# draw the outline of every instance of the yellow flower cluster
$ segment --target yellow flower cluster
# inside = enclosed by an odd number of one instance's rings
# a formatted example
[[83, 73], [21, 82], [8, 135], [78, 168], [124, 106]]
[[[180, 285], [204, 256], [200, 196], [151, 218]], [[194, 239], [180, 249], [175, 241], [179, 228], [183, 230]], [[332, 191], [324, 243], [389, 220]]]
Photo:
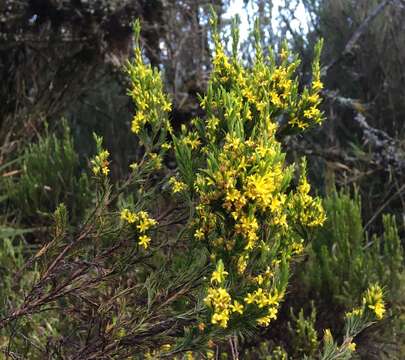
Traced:
[[304, 251], [304, 246], [302, 238], [301, 241], [294, 242], [292, 245], [292, 253], [295, 255], [299, 255], [303, 253]]
[[121, 219], [129, 224], [134, 224], [139, 236], [138, 240], [138, 244], [146, 249], [149, 245], [151, 240], [150, 236], [147, 235], [148, 230], [157, 224], [157, 221], [149, 216], [147, 212], [145, 211], [134, 212], [126, 208], [122, 210], [120, 215]]
[[282, 157], [278, 158], [279, 144], [275, 143], [273, 127], [269, 127], [272, 136], [267, 143], [248, 139], [244, 141], [227, 133], [222, 151], [218, 155], [218, 163], [210, 169], [210, 176], [198, 174], [195, 188], [201, 197], [201, 203], [197, 210], [200, 216], [201, 226], [196, 233], [196, 238], [203, 238], [203, 234], [215, 227], [214, 214], [210, 209], [211, 203], [217, 203], [219, 199], [223, 199], [222, 206], [233, 219], [235, 223], [234, 228], [234, 234], [239, 235], [245, 239], [245, 250], [253, 250], [258, 238], [257, 232], [260, 226], [256, 216], [265, 214], [271, 224], [287, 228], [287, 217], [286, 194], [279, 194], [283, 184], [287, 182], [291, 174], [291, 168], [283, 169], [281, 161]]
[[[256, 304], [259, 309], [265, 308], [266, 312], [264, 316], [260, 317], [256, 320], [259, 325], [264, 326], [268, 326], [271, 320], [277, 318], [279, 302], [283, 297], [283, 294], [279, 294], [275, 289], [273, 294], [268, 290], [264, 290], [260, 286], [256, 291], [252, 293], [248, 293], [244, 300], [246, 304]], [[263, 278], [260, 274], [255, 280], [259, 283], [263, 283]]]
[[[315, 55], [312, 67], [312, 83], [310, 88], [305, 88], [301, 95], [297, 97], [298, 82], [294, 75], [299, 63], [298, 59], [289, 63], [291, 55], [286, 47], [282, 48], [280, 58], [283, 62], [278, 66], [266, 66], [261, 53], [257, 54], [257, 61], [252, 70], [252, 76], [239, 64], [231, 64], [224, 52], [224, 48], [217, 37], [215, 37], [216, 53], [213, 61], [214, 67], [212, 79], [214, 84], [225, 86], [233, 85], [242, 96], [241, 101], [234, 99], [231, 107], [238, 112], [247, 120], [252, 120], [254, 113], [264, 114], [268, 113], [272, 116], [285, 115], [291, 128], [302, 130], [321, 123], [323, 119], [323, 113], [318, 109], [321, 101], [320, 92], [323, 87], [320, 77], [320, 66], [319, 62], [322, 42], [318, 43], [315, 48]], [[201, 104], [206, 111], [217, 104], [206, 97]], [[275, 64], [275, 58], [270, 55], [269, 64]], [[230, 114], [229, 110], [226, 115]]]
[[219, 79], [222, 83], [226, 83], [228, 80], [232, 79], [233, 75], [235, 75], [234, 68], [229, 61], [229, 60], [225, 53], [224, 48], [218, 37], [215, 37], [216, 49], [215, 55], [212, 62], [213, 66], [213, 76], [217, 79]]
[[259, 225], [256, 218], [252, 216], [241, 216], [238, 223], [235, 226], [235, 234], [241, 234], [246, 240], [245, 250], [253, 250], [254, 246], [258, 239], [257, 231], [259, 227]]
[[216, 270], [212, 273], [211, 280], [211, 285], [218, 285], [218, 287], [208, 287], [208, 293], [204, 300], [206, 305], [213, 309], [213, 313], [211, 319], [211, 323], [215, 325], [216, 324], [226, 329], [231, 314], [234, 313], [243, 314], [243, 305], [235, 299], [232, 303], [232, 298], [228, 292], [223, 286], [225, 279], [228, 274], [224, 269], [223, 261], [219, 260]]
[[319, 62], [321, 50], [323, 42], [321, 41], [315, 46], [315, 58], [312, 65], [312, 81], [311, 88], [304, 90], [301, 98], [298, 102], [297, 108], [301, 110], [292, 113], [290, 119], [290, 125], [300, 129], [305, 129], [312, 125], [321, 123], [323, 119], [322, 112], [318, 109], [321, 102], [320, 93], [323, 87], [323, 84], [320, 78], [320, 64]]
[[221, 327], [226, 328], [228, 323], [231, 310], [230, 309], [231, 302], [231, 298], [229, 294], [226, 289], [221, 287], [217, 288], [211, 288], [211, 286], [208, 290], [208, 294], [204, 300], [206, 305], [213, 308], [213, 314], [211, 320], [211, 324], [219, 324]]
[[376, 285], [372, 285], [366, 292], [363, 298], [363, 306], [373, 311], [377, 319], [379, 320], [383, 318], [386, 311], [385, 306], [385, 304], [383, 298], [383, 292], [380, 286]]
[[333, 336], [330, 329], [328, 328], [324, 330], [324, 334], [323, 339], [325, 343], [333, 343], [334, 339], [333, 341]]
[[[142, 52], [138, 41], [135, 41], [134, 58], [133, 63], [128, 63], [126, 69], [131, 79], [132, 88], [128, 91], [136, 106], [137, 111], [131, 123], [131, 131], [137, 135], [146, 128], [145, 125], [149, 124], [153, 126], [157, 126], [161, 124], [162, 118], [166, 117], [167, 113], [171, 111], [171, 104], [163, 90], [163, 83], [158, 70], [152, 68], [150, 64], [144, 64], [142, 57]], [[139, 38], [140, 25], [138, 21], [135, 24], [135, 36]]]
[[272, 319], [276, 319], [277, 318], [278, 308], [276, 307], [270, 307], [266, 315], [257, 319], [257, 323], [261, 326], [268, 326], [270, 323]]
[[[183, 143], [187, 145], [193, 150], [198, 149], [198, 148], [201, 144], [201, 140], [200, 140], [198, 135], [197, 132], [189, 132], [188, 134], [181, 139]], [[186, 131], [185, 127], [183, 125], [183, 131]]]
[[293, 195], [292, 200], [289, 205], [293, 218], [302, 225], [310, 227], [322, 226], [326, 219], [326, 215], [324, 210], [322, 206], [321, 199], [313, 197], [309, 195], [310, 190], [310, 186], [307, 180], [306, 175], [306, 165], [304, 160], [301, 166], [302, 173], [300, 177], [299, 184], [297, 190], [297, 192]]
[[351, 311], [346, 313], [346, 318], [361, 318], [365, 316], [368, 316], [371, 312], [373, 316], [378, 320], [382, 319], [386, 311], [385, 305], [383, 297], [383, 291], [379, 285], [376, 284], [369, 287], [364, 294], [362, 301], [362, 306], [354, 309]]
[[106, 150], [101, 150], [91, 161], [92, 166], [92, 170], [95, 176], [101, 174], [105, 176], [107, 176], [108, 175], [110, 171], [109, 166], [109, 162], [108, 158], [110, 153]]
[[181, 181], [180, 181], [175, 177], [171, 177], [169, 180], [169, 185], [171, 186], [173, 194], [181, 192], [187, 189], [187, 185]]
[[149, 157], [152, 165], [155, 170], [160, 170], [162, 167], [162, 159], [160, 155], [156, 153], [151, 152], [150, 154], [149, 152]]

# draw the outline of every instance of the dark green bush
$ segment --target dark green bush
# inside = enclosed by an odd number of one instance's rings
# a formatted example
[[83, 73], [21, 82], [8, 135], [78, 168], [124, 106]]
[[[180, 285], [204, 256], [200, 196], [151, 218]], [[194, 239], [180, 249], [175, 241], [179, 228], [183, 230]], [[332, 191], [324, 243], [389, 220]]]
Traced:
[[89, 206], [90, 194], [87, 174], [82, 171], [78, 156], [73, 143], [69, 128], [64, 124], [62, 136], [58, 138], [57, 134], [46, 132], [45, 136], [40, 136], [38, 142], [27, 146], [16, 165], [18, 172], [16, 176], [7, 178], [5, 189], [9, 202], [9, 211], [14, 211], [27, 223], [36, 221], [37, 216], [49, 216], [57, 207], [62, 202], [66, 204], [74, 221], [84, 214], [85, 209]]
[[302, 277], [307, 290], [316, 294], [321, 298], [348, 307], [353, 306], [363, 291], [371, 284], [377, 282], [384, 285], [385, 289], [390, 297], [397, 294], [403, 275], [403, 252], [394, 216], [388, 215], [383, 216], [384, 232], [381, 236], [375, 234], [370, 237], [363, 229], [360, 199], [356, 192], [353, 199], [346, 192], [334, 193], [323, 201], [327, 215], [327, 220], [324, 227], [318, 231], [311, 245], [308, 263]]

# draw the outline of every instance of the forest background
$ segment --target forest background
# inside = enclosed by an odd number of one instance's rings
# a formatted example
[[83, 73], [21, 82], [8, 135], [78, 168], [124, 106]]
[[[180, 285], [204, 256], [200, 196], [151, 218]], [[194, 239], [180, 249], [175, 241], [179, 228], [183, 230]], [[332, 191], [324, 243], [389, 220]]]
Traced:
[[[217, 13], [217, 29], [224, 47], [232, 58], [232, 1], [179, 0], [65, 1], [60, 0], [26, 1], [4, 0], [0, 5], [0, 275], [0, 359], [212, 358], [249, 359], [323, 358], [403, 359], [405, 355], [404, 237], [405, 229], [405, 2], [401, 0], [302, 0], [282, 1], [246, 0], [242, 2], [240, 56], [247, 69], [255, 63], [255, 51], [259, 42], [264, 54], [282, 54], [283, 44], [302, 60], [296, 70], [300, 91], [313, 80], [317, 40], [324, 39], [320, 60], [322, 125], [292, 132], [280, 115], [275, 136], [289, 164], [299, 164], [305, 155], [311, 194], [322, 199], [326, 220], [321, 227], [304, 233], [301, 251], [293, 250], [287, 289], [276, 318], [266, 327], [254, 326], [244, 318], [227, 331], [209, 325], [214, 305], [203, 304], [212, 274], [227, 273], [213, 260], [209, 245], [194, 256], [179, 255], [193, 252], [189, 234], [199, 194], [179, 190], [184, 181], [176, 139], [194, 126], [193, 119], [206, 117], [207, 110], [200, 106], [202, 96], [207, 95], [217, 51], [210, 7]], [[172, 149], [152, 157], [147, 144], [163, 134], [154, 131], [155, 138], [136, 136], [129, 130], [140, 107], [129, 91], [135, 85], [126, 61], [134, 61], [134, 18], [141, 20], [140, 42], [144, 64], [160, 70], [164, 88], [172, 104], [166, 118], [172, 128]], [[122, 209], [146, 210], [160, 223], [152, 238], [152, 250], [139, 249], [122, 224]], [[382, 303], [378, 289], [382, 289], [384, 317], [353, 319], [353, 311]], [[108, 167], [108, 180], [93, 170]], [[139, 172], [128, 166], [141, 163]], [[367, 303], [374, 290], [375, 304]], [[299, 179], [290, 186], [299, 188]], [[254, 30], [255, 18], [260, 25]]]

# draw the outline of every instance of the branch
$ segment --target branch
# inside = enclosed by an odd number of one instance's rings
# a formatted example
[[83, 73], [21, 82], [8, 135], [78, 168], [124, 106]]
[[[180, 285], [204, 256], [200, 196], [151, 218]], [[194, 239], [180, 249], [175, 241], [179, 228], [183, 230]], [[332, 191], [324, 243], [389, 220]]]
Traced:
[[358, 41], [360, 37], [364, 34], [367, 29], [372, 21], [384, 10], [386, 6], [390, 4], [394, 0], [385, 0], [375, 7], [353, 34], [349, 41], [347, 43], [343, 51], [339, 57], [333, 60], [327, 65], [322, 69], [322, 73], [325, 74], [333, 67], [341, 61], [342, 61], [345, 56], [351, 53], [354, 47]]
[[374, 148], [373, 154], [373, 158], [376, 164], [377, 164], [388, 171], [391, 167], [394, 169], [396, 173], [400, 175], [405, 174], [405, 155], [398, 143], [385, 132], [381, 130], [373, 128], [367, 123], [365, 117], [359, 113], [354, 117], [354, 120], [363, 131], [363, 135], [364, 143], [369, 145]]

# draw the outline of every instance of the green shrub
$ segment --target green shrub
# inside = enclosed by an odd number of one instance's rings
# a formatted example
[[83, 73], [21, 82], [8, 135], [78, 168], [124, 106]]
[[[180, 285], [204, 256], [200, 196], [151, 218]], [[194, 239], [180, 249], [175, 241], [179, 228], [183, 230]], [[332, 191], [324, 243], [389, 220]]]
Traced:
[[[371, 338], [363, 348], [364, 353], [377, 351], [380, 355], [388, 350], [388, 358], [400, 358], [401, 337], [403, 336], [404, 322], [399, 320], [399, 315], [403, 310], [405, 300], [403, 293], [405, 282], [403, 250], [396, 225], [395, 218], [391, 215], [383, 215], [383, 225], [384, 231], [381, 236], [374, 234], [370, 237], [363, 228], [361, 213], [361, 205], [359, 195], [355, 193], [353, 199], [345, 190], [328, 196], [323, 202], [327, 216], [326, 221], [323, 228], [318, 230], [310, 246], [308, 261], [302, 266], [300, 279], [304, 284], [305, 297], [313, 297], [322, 316], [330, 322], [331, 316], [335, 319], [330, 326], [335, 327], [340, 325], [338, 314], [353, 308], [364, 291], [375, 283], [383, 285], [384, 296], [390, 305], [391, 318], [378, 328], [377, 335], [370, 332]], [[332, 315], [329, 309], [334, 309]], [[392, 340], [395, 345], [389, 344]]]
[[356, 303], [360, 295], [371, 284], [376, 282], [383, 284], [388, 294], [397, 294], [400, 285], [403, 269], [403, 252], [394, 217], [388, 214], [383, 217], [384, 232], [382, 236], [373, 235], [369, 240], [367, 233], [363, 230], [360, 199], [356, 193], [353, 199], [345, 192], [332, 194], [324, 200], [324, 205], [327, 215], [325, 226], [317, 232], [311, 244], [310, 258], [303, 276], [307, 290], [319, 294], [320, 298], [349, 307]]
[[77, 220], [88, 206], [90, 199], [88, 179], [85, 173], [81, 171], [78, 157], [68, 127], [64, 123], [63, 135], [61, 139], [54, 134], [47, 133], [39, 138], [38, 143], [28, 145], [17, 163], [19, 174], [7, 182], [6, 190], [12, 211], [17, 211], [25, 221], [35, 220], [41, 214], [47, 216], [53, 212], [62, 201], [69, 207], [72, 219]]

